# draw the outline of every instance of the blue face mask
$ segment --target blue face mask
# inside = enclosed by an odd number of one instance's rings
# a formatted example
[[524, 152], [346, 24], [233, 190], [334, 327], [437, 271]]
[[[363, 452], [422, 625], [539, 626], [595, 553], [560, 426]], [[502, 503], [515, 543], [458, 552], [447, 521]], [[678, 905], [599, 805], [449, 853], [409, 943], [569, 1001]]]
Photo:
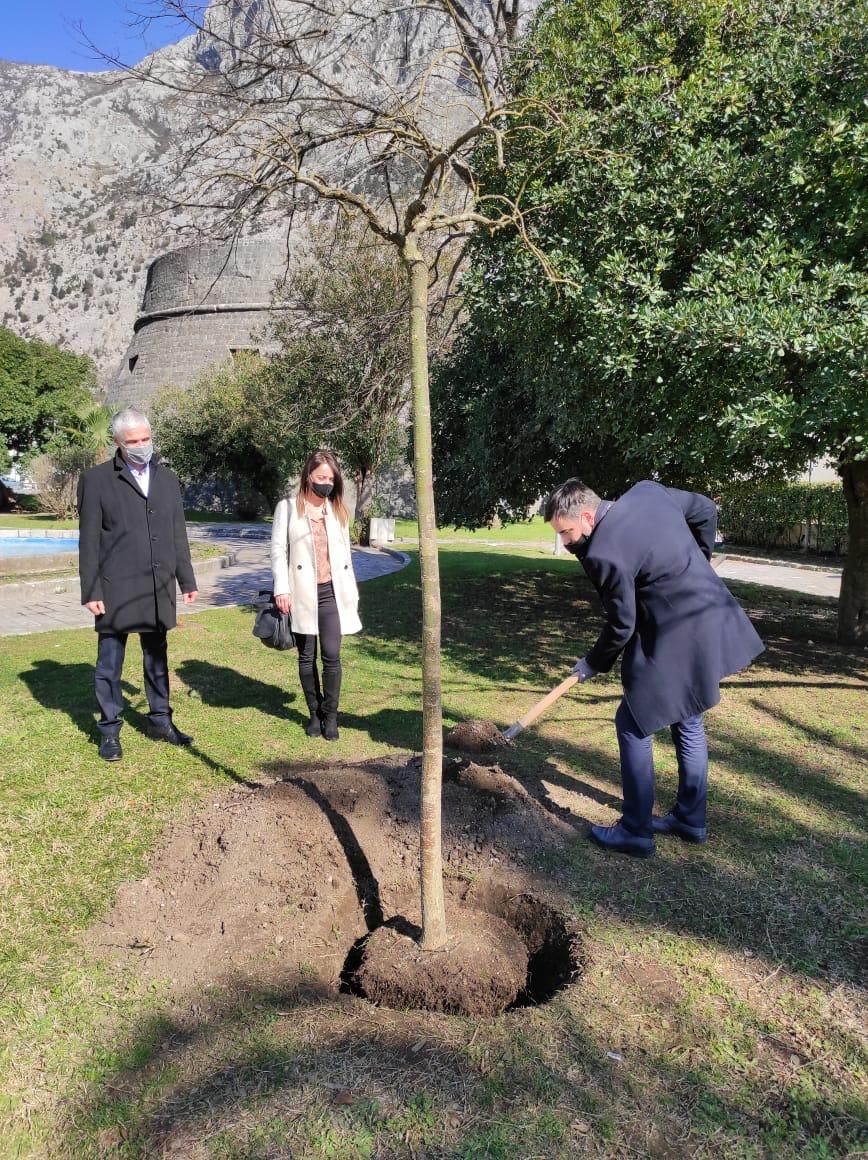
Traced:
[[312, 491], [318, 496], [322, 498], [329, 498], [333, 492], [334, 488], [333, 483], [319, 483], [311, 482], [310, 485]]

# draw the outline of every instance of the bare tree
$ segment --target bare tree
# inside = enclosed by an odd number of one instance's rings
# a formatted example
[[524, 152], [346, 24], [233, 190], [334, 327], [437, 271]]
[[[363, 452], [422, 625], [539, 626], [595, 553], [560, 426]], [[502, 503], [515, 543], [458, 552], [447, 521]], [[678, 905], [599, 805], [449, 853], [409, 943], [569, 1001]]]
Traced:
[[171, 91], [191, 108], [191, 126], [201, 128], [182, 158], [183, 206], [210, 217], [211, 229], [225, 236], [281, 221], [297, 225], [331, 206], [357, 219], [399, 253], [407, 281], [410, 367], [414, 432], [414, 461], [422, 579], [423, 749], [421, 825], [422, 948], [441, 948], [447, 939], [441, 861], [442, 727], [440, 650], [441, 608], [434, 497], [428, 367], [429, 288], [443, 263], [455, 262], [456, 248], [473, 230], [513, 229], [544, 266], [546, 260], [533, 244], [520, 200], [480, 193], [477, 164], [506, 168], [514, 136], [536, 131], [533, 107], [508, 95], [505, 74], [520, 20], [519, 0], [264, 0], [256, 5], [215, 0], [205, 10], [188, 0], [163, 0], [161, 12], [189, 22], [200, 72], [192, 76], [155, 58], [130, 71]]

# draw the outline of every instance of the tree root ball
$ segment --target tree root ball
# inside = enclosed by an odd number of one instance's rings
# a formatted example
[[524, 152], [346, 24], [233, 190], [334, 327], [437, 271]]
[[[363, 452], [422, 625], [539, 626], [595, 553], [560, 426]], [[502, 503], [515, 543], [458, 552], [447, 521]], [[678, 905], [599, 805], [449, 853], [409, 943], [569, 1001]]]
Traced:
[[458, 724], [445, 735], [445, 744], [449, 747], [468, 752], [480, 753], [492, 751], [510, 744], [493, 722], [485, 720], [471, 720]]
[[513, 1003], [525, 987], [528, 968], [528, 949], [518, 932], [505, 921], [483, 911], [463, 910], [450, 913], [447, 922], [449, 935], [446, 947], [435, 951], [423, 950], [417, 942], [387, 926], [380, 927], [368, 938], [357, 974], [358, 983], [368, 1000], [389, 1008], [414, 1009], [475, 1016], [496, 1016]]

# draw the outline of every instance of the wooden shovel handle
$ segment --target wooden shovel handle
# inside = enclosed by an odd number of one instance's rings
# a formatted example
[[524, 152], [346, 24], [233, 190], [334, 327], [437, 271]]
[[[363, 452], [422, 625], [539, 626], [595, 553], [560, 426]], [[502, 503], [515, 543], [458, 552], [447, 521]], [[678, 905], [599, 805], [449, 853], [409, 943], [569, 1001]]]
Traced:
[[578, 675], [571, 674], [540, 700], [502, 734], [507, 740], [511, 740], [538, 718], [541, 714], [579, 681]]

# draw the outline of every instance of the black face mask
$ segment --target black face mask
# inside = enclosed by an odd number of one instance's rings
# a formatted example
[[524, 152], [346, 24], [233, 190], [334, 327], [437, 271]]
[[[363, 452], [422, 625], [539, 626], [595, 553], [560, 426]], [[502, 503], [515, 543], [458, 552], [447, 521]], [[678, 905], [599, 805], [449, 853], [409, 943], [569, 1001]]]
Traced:
[[333, 492], [334, 488], [333, 483], [319, 483], [311, 482], [310, 486], [313, 492], [318, 496], [322, 498], [329, 498]]
[[587, 540], [588, 536], [582, 536], [579, 540], [565, 546], [566, 551], [578, 558]]

